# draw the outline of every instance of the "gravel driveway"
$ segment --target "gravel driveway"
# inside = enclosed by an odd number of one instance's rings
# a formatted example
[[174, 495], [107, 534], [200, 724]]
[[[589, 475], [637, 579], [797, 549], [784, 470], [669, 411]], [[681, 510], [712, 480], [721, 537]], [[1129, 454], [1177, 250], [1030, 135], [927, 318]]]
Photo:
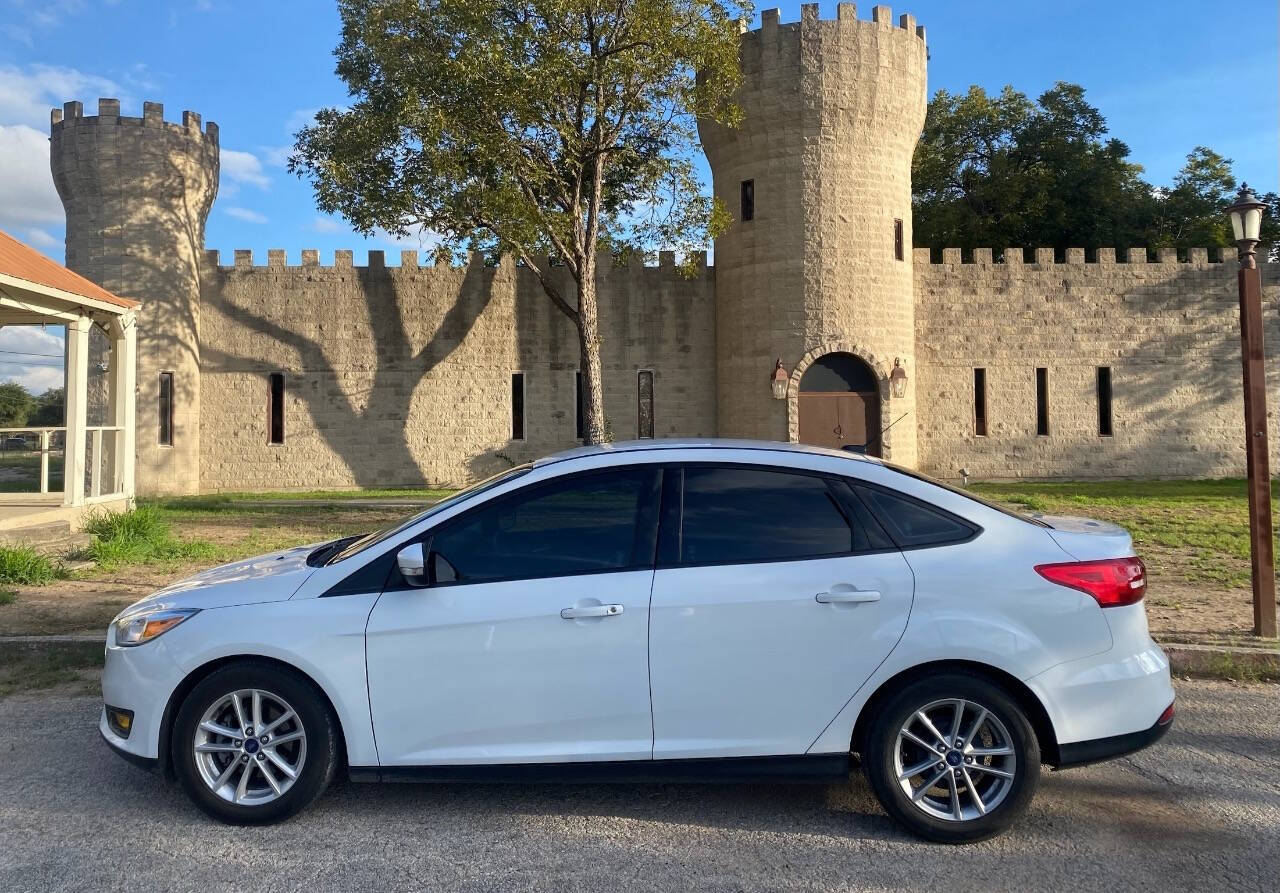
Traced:
[[309, 811], [280, 827], [228, 829], [197, 813], [177, 788], [126, 764], [108, 751], [95, 730], [99, 704], [92, 698], [14, 697], [0, 702], [0, 890], [333, 891], [436, 889], [670, 890], [841, 889], [960, 891], [974, 890], [1277, 890], [1280, 872], [1280, 687], [1196, 681], [1179, 683], [1179, 718], [1172, 733], [1157, 747], [1116, 763], [1046, 775], [1028, 816], [1009, 835], [964, 849], [924, 844], [904, 835], [882, 814], [860, 777], [836, 786], [422, 786], [337, 784]]

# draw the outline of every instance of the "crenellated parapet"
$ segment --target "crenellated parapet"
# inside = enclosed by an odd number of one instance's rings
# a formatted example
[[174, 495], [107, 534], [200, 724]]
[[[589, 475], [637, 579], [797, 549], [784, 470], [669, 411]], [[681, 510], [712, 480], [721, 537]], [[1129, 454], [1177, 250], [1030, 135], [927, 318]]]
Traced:
[[[388, 264], [388, 251], [369, 249], [365, 265], [356, 265], [354, 251], [347, 249], [334, 249], [331, 264], [322, 264], [320, 253], [317, 249], [301, 249], [299, 264], [289, 264], [287, 249], [268, 249], [265, 266], [255, 262], [255, 252], [250, 249], [235, 249], [229, 264], [224, 262], [220, 251], [212, 249], [203, 252], [202, 261], [204, 269], [209, 272], [246, 271], [297, 271], [310, 272], [318, 270], [397, 270], [407, 273], [472, 269], [490, 266], [486, 256], [479, 252], [469, 252], [465, 263], [437, 263], [432, 253], [413, 250], [399, 251], [399, 266]], [[606, 253], [597, 256], [596, 263], [598, 274], [637, 272], [666, 274], [675, 279], [688, 279], [687, 273], [679, 267], [677, 253], [670, 251], [660, 251], [655, 265], [635, 260], [630, 262]], [[696, 279], [713, 275], [714, 268], [708, 264], [708, 251], [697, 251], [685, 255], [685, 261], [692, 260]], [[522, 266], [508, 255], [495, 266], [500, 270], [514, 270]]]
[[214, 146], [218, 146], [219, 134], [218, 125], [212, 121], [202, 126], [201, 114], [188, 110], [183, 110], [181, 123], [165, 122], [162, 103], [147, 101], [143, 103], [143, 115], [139, 117], [122, 116], [120, 100], [112, 98], [99, 98], [97, 115], [85, 115], [81, 101], [68, 101], [60, 108], [52, 108], [50, 115], [51, 133], [66, 127], [94, 127], [113, 126], [164, 129], [173, 135], [205, 140]]
[[859, 19], [856, 3], [838, 3], [836, 19], [821, 19], [817, 3], [806, 3], [801, 6], [800, 22], [782, 23], [778, 8], [762, 10], [760, 28], [744, 32], [741, 39], [741, 59], [745, 83], [750, 88], [752, 81], [780, 69], [797, 68], [819, 56], [831, 56], [837, 53], [866, 59], [869, 64], [922, 71], [927, 59], [926, 33], [911, 14], [902, 14], [895, 24], [891, 8], [883, 5], [873, 6], [870, 19]]
[[[990, 248], [946, 248], [939, 251], [919, 246], [912, 252], [916, 267], [963, 266], [990, 266], [1046, 268], [1070, 266], [1133, 266], [1138, 265], [1196, 267], [1237, 263], [1237, 253], [1234, 247], [1195, 248], [1181, 249], [1166, 247], [1155, 249], [1136, 247], [1120, 250], [1108, 247], [1089, 252], [1082, 248], [1065, 249], [1008, 247], [997, 253]], [[1258, 263], [1266, 263], [1266, 251], [1259, 251]]]

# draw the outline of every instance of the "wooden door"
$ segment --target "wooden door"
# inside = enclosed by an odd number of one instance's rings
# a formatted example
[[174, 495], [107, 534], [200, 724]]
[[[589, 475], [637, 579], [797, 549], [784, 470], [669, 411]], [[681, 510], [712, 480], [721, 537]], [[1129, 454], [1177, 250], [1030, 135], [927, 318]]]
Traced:
[[803, 443], [840, 450], [851, 445], [867, 446], [866, 452], [871, 455], [880, 456], [879, 394], [875, 393], [835, 392], [801, 392], [798, 396], [799, 426], [799, 440]]

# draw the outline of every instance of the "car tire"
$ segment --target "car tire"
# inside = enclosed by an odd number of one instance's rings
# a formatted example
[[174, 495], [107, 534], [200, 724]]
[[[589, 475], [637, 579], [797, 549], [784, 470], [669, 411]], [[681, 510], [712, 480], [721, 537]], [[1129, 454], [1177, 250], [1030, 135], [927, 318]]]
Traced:
[[931, 841], [953, 844], [976, 842], [1002, 833], [1024, 813], [1036, 789], [1040, 771], [1040, 751], [1036, 735], [1027, 717], [1007, 691], [980, 675], [949, 671], [916, 680], [880, 704], [862, 745], [863, 767], [872, 788], [888, 814], [909, 831]]
[[[171, 764], [186, 793], [204, 812], [228, 824], [265, 824], [280, 821], [307, 807], [326, 789], [336, 770], [340, 749], [337, 724], [327, 701], [310, 680], [295, 671], [265, 661], [242, 661], [217, 669], [192, 689], [177, 712], [171, 737]], [[239, 735], [254, 726], [254, 710], [258, 710], [258, 724], [251, 735]]]

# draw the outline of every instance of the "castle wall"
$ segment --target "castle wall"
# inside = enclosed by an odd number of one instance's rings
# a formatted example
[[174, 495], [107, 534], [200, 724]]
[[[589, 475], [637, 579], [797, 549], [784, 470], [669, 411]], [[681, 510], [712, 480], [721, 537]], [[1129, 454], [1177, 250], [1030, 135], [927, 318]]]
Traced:
[[[1118, 263], [1113, 250], [1101, 250], [1097, 262], [1085, 262], [1083, 250], [1071, 250], [1063, 263], [1055, 263], [1052, 249], [1037, 250], [1035, 263], [1023, 263], [1020, 248], [1005, 251], [1005, 262], [993, 263], [991, 250], [977, 250], [972, 262], [962, 263], [959, 249], [947, 250], [941, 263], [931, 263], [927, 248], [915, 251], [917, 427], [922, 471], [957, 479], [962, 468], [978, 479], [1044, 478], [1203, 477], [1243, 476], [1245, 469], [1237, 267], [1234, 249], [1226, 262], [1210, 261], [1206, 249], [1191, 250], [1188, 262], [1179, 262], [1173, 249], [1161, 251], [1158, 262], [1148, 263], [1145, 248], [1129, 252]], [[1280, 355], [1280, 280], [1276, 266], [1262, 264], [1270, 401], [1275, 407], [1280, 371], [1273, 359]], [[1112, 368], [1113, 436], [1099, 436], [1096, 372], [1098, 366]], [[1035, 368], [1048, 368], [1049, 435], [1037, 436]], [[987, 436], [974, 434], [974, 367], [986, 368]], [[1273, 469], [1279, 439], [1272, 437]]]
[[[579, 350], [573, 326], [544, 294], [532, 273], [509, 262], [488, 268], [476, 258], [466, 267], [418, 267], [418, 252], [404, 252], [400, 267], [385, 266], [383, 252], [370, 252], [369, 266], [353, 267], [350, 252], [337, 252], [334, 266], [319, 266], [315, 252], [303, 252], [303, 266], [285, 266], [284, 251], [271, 251], [266, 266], [255, 266], [249, 252], [236, 252], [235, 266], [219, 266], [216, 251], [205, 257], [201, 328], [202, 426], [201, 488], [208, 490], [459, 484], [575, 444], [575, 379]], [[714, 274], [704, 264], [692, 280], [678, 274], [672, 254], [662, 254], [659, 267], [614, 267], [604, 258], [599, 275], [606, 408], [615, 440], [637, 436], [637, 371], [653, 370], [655, 436], [707, 436], [715, 433]], [[285, 374], [285, 443], [268, 444], [268, 375]], [[511, 373], [525, 373], [526, 440], [511, 440]], [[562, 271], [564, 291], [574, 293], [568, 275]]]

